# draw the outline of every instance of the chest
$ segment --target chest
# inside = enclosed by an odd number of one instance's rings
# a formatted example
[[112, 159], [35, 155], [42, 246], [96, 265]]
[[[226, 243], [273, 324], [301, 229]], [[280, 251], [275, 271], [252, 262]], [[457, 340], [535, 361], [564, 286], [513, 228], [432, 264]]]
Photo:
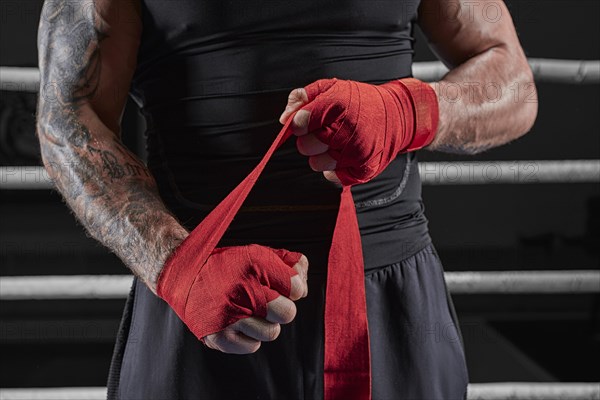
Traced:
[[153, 28], [167, 36], [179, 33], [191, 32], [197, 35], [206, 35], [228, 33], [248, 33], [275, 32], [295, 34], [321, 32], [330, 34], [336, 32], [395, 31], [403, 29], [415, 18], [419, 0], [142, 0], [144, 26]]

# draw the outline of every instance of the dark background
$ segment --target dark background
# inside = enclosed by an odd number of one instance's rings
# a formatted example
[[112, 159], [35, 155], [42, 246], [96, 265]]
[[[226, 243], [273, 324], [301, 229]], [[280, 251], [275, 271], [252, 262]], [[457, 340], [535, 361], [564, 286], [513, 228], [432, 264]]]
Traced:
[[[599, 184], [530, 184], [526, 185], [424, 186], [423, 193], [431, 233], [447, 271], [467, 270], [554, 269], [597, 269], [599, 265], [600, 188]], [[600, 359], [600, 301], [598, 295], [455, 295], [454, 299], [465, 338], [471, 382], [514, 381], [598, 381], [600, 374], [596, 359]], [[2, 302], [0, 308], [0, 387], [55, 386], [103, 386], [124, 301], [120, 300], [34, 301]], [[118, 259], [87, 237], [54, 191], [4, 191], [0, 192], [0, 275], [89, 274], [129, 274]], [[422, 161], [600, 159], [599, 86], [540, 83], [538, 87], [540, 102], [537, 123], [529, 134], [509, 145], [475, 156], [459, 156], [422, 151], [419, 156]], [[563, 1], [507, 1], [527, 57], [596, 60], [600, 58], [600, 2], [579, 0]], [[33, 121], [35, 95], [2, 91], [0, 101], [0, 165], [39, 165]], [[42, 0], [2, 0], [0, 11], [0, 66], [37, 66], [36, 36]], [[143, 126], [134, 104], [130, 102], [125, 113], [123, 132], [127, 145], [141, 153]], [[417, 32], [416, 61], [434, 60], [422, 36]]]

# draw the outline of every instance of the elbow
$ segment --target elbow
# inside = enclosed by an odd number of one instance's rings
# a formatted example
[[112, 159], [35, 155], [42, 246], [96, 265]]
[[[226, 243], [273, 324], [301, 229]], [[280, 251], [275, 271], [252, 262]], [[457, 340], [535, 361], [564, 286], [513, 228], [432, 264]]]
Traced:
[[[49, 144], [60, 145], [60, 137], [54, 133], [54, 124], [53, 122], [56, 118], [51, 117], [57, 114], [57, 110], [52, 108], [52, 104], [43, 98], [41, 90], [38, 96], [35, 117], [35, 133], [42, 150]], [[43, 81], [39, 84], [42, 85]]]
[[525, 106], [523, 112], [523, 120], [520, 132], [518, 132], [519, 136], [522, 136], [526, 134], [531, 131], [537, 119], [538, 107], [537, 101], [534, 103], [532, 103]]
[[61, 155], [65, 147], [65, 143], [60, 134], [57, 134], [58, 129], [54, 124], [49, 121], [48, 113], [41, 113], [38, 108], [36, 119], [35, 130], [39, 145], [42, 164], [50, 177], [55, 179], [57, 165], [58, 165], [61, 159]]
[[523, 87], [523, 96], [519, 104], [520, 124], [518, 135], [521, 136], [531, 131], [536, 121], [538, 113], [538, 94], [532, 71], [528, 64], [526, 65], [524, 73], [524, 78], [521, 79], [520, 86]]
[[495, 48], [501, 58], [499, 64], [503, 66], [498, 69], [504, 83], [503, 100], [502, 111], [499, 110], [498, 116], [505, 122], [497, 125], [503, 126], [502, 130], [507, 139], [512, 140], [520, 137], [531, 131], [537, 118], [538, 112], [538, 94], [533, 72], [526, 55], [522, 47], [517, 41], [511, 44], [505, 44]]
[[42, 165], [51, 179], [56, 178], [56, 168], [59, 162], [59, 155], [55, 146], [46, 139], [44, 138], [45, 134], [38, 129], [37, 134], [39, 141], [40, 149], [40, 153]]
[[51, 140], [52, 138], [48, 133], [50, 128], [40, 116], [39, 111], [36, 117], [35, 133], [38, 141], [40, 150], [41, 160], [44, 166], [47, 166], [48, 163], [52, 161], [51, 152], [52, 145], [55, 140]]

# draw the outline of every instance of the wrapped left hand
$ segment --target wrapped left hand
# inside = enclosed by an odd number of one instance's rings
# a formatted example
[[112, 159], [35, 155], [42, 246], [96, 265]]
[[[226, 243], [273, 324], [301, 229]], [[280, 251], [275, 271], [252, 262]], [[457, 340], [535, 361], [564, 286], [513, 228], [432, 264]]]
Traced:
[[438, 124], [438, 106], [436, 94], [429, 85], [414, 78], [395, 80], [379, 85], [333, 78], [315, 81], [304, 88], [292, 91], [288, 99], [288, 104], [280, 119], [283, 124], [296, 110], [291, 128], [297, 137], [297, 146], [300, 153], [309, 157], [309, 164], [314, 171], [322, 171], [327, 179], [345, 185], [351, 185], [368, 182], [384, 170], [399, 153], [416, 150], [429, 144], [433, 140]]

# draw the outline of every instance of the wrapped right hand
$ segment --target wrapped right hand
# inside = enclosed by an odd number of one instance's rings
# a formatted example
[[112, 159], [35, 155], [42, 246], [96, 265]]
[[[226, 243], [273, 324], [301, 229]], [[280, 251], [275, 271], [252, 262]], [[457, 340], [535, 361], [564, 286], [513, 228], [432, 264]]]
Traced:
[[308, 292], [306, 279], [308, 266], [307, 258], [300, 253], [254, 244], [249, 245], [215, 248], [203, 265], [193, 275], [180, 263], [189, 261], [189, 248], [177, 249], [167, 262], [159, 278], [157, 292], [173, 309], [190, 330], [209, 347], [228, 353], [250, 353], [259, 349], [261, 341], [270, 341], [276, 339], [280, 331], [280, 324], [290, 323], [296, 315], [296, 308], [293, 301], [306, 296]]

